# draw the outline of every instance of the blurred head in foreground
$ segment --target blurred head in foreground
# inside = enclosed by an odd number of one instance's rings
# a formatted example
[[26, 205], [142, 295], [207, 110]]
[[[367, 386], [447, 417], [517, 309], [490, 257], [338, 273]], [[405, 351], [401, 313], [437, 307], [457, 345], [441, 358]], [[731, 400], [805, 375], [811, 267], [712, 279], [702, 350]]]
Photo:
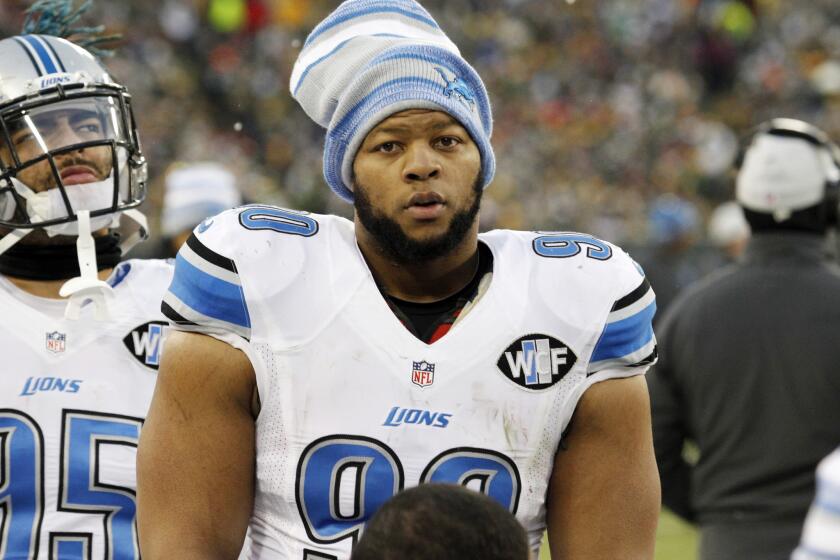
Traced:
[[165, 191], [161, 222], [161, 230], [169, 256], [174, 256], [196, 226], [206, 218], [242, 204], [242, 197], [237, 187], [235, 175], [222, 165], [210, 161], [191, 164], [180, 164], [173, 167], [167, 174], [165, 180]]
[[352, 555], [351, 560], [461, 560], [471, 558], [486, 560], [529, 560], [529, 549], [525, 531], [513, 515], [491, 498], [458, 485], [440, 484], [425, 484], [401, 492], [389, 501], [379, 510], [368, 524]]

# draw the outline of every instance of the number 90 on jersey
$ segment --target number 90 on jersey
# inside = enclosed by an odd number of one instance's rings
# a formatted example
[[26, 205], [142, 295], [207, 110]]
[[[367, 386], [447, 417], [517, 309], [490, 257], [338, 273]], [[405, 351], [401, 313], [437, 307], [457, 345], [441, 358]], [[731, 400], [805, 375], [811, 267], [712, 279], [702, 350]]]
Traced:
[[[333, 543], [350, 538], [355, 542], [364, 525], [383, 504], [405, 487], [405, 473], [399, 457], [385, 444], [369, 437], [342, 435], [336, 435], [317, 439], [305, 449], [298, 464], [296, 486], [298, 508], [309, 538], [314, 542], [324, 544]], [[490, 450], [466, 447], [458, 447], [443, 452], [429, 462], [415, 484], [434, 483], [460, 484], [481, 491], [501, 504], [515, 515], [521, 489], [520, 475], [514, 462], [500, 453]]]

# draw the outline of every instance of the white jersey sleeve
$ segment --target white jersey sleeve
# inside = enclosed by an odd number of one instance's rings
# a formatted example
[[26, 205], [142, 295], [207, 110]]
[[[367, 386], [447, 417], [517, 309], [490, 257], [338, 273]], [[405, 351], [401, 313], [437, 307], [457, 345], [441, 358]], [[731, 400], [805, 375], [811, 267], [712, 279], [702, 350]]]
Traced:
[[[582, 233], [570, 232], [523, 232], [495, 231], [481, 237], [493, 247], [498, 262], [494, 264], [494, 282], [501, 283], [508, 309], [507, 318], [521, 332], [538, 332], [551, 349], [551, 336], [565, 348], [565, 371], [546, 379], [546, 384], [534, 383], [527, 386], [541, 390], [554, 382], [561, 386], [562, 405], [555, 423], [562, 432], [566, 430], [579, 400], [589, 387], [602, 381], [644, 374], [656, 360], [657, 348], [652, 323], [656, 308], [655, 296], [642, 270], [625, 251], [613, 244]], [[511, 266], [518, 272], [512, 274], [503, 273]], [[533, 362], [539, 370], [539, 359]], [[554, 363], [543, 359], [546, 366]]]
[[805, 521], [802, 537], [799, 547], [793, 553], [792, 560], [819, 560], [840, 558], [840, 499], [840, 448], [822, 460], [817, 469], [816, 495]]
[[604, 323], [603, 330], [590, 357], [587, 374], [602, 377], [622, 377], [630, 375], [641, 367], [643, 371], [657, 360], [656, 341], [652, 326], [652, 320], [656, 311], [655, 295], [641, 268], [626, 252], [614, 245], [610, 245], [615, 262], [609, 273], [613, 278], [614, 302]]
[[[298, 242], [313, 237], [319, 230], [319, 223], [307, 213], [270, 206], [252, 205], [229, 210], [208, 219], [198, 226], [177, 254], [173, 280], [160, 308], [175, 329], [205, 334], [223, 341], [244, 352], [254, 366], [258, 385], [263, 393], [267, 374], [261, 362], [260, 342], [267, 339], [295, 344], [290, 340], [308, 336], [291, 332], [297, 329], [307, 330], [307, 318], [317, 316], [311, 311], [319, 305], [328, 306], [326, 300], [314, 303], [299, 296], [300, 291], [309, 288], [312, 276], [319, 277], [326, 259], [318, 258], [317, 251], [304, 251]], [[282, 300], [283, 314], [295, 320], [279, 321], [288, 328], [281, 332], [266, 327], [267, 323], [275, 324], [277, 319], [274, 315], [277, 299]]]
[[207, 219], [199, 225], [181, 248], [176, 256], [174, 277], [161, 305], [162, 311], [175, 329], [202, 333], [216, 337], [240, 349], [246, 348], [251, 336], [251, 319], [237, 267], [234, 259], [238, 252], [235, 242], [239, 210], [233, 209]]

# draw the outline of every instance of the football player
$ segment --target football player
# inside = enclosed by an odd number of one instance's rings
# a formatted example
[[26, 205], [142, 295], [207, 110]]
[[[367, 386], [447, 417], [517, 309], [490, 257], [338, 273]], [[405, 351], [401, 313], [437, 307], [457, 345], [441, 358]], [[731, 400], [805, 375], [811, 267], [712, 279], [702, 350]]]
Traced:
[[528, 532], [530, 549], [536, 550], [547, 528], [553, 557], [569, 559], [652, 559], [659, 506], [659, 490], [644, 373], [657, 354], [653, 331], [654, 295], [638, 266], [619, 247], [584, 234], [506, 231], [479, 234], [477, 218], [482, 192], [494, 175], [490, 104], [482, 81], [427, 11], [412, 0], [347, 0], [313, 30], [302, 48], [291, 78], [291, 92], [307, 113], [327, 130], [323, 169], [328, 186], [355, 207], [355, 221], [258, 205], [227, 211], [200, 225], [177, 256], [175, 277], [162, 307], [178, 330], [168, 338], [164, 362], [138, 453], [138, 520], [144, 559], [234, 558], [248, 532], [249, 558], [346, 559], [375, 510], [403, 488], [431, 482], [456, 483], [487, 494], [513, 513]]
[[[158, 304], [172, 276], [172, 266], [164, 261], [119, 261], [129, 245], [144, 235], [144, 217], [133, 210], [145, 197], [146, 170], [127, 90], [114, 80], [91, 52], [56, 35], [72, 4], [52, 1], [34, 4], [22, 35], [0, 40], [0, 298], [4, 320], [0, 329], [0, 351], [3, 355], [0, 400], [0, 559], [140, 559], [135, 518], [135, 459], [137, 442], [155, 383], [164, 324]], [[124, 217], [121, 229], [135, 233], [120, 237], [116, 230]]]

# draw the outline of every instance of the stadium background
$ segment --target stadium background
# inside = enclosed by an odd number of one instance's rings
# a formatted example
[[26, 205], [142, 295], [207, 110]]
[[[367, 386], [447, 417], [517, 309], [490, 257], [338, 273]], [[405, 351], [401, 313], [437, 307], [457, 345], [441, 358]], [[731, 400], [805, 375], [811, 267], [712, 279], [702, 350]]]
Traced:
[[[643, 251], [657, 242], [649, 210], [664, 195], [675, 195], [697, 212], [693, 239], [703, 244], [703, 224], [713, 206], [732, 197], [732, 169], [739, 143], [755, 124], [774, 116], [796, 117], [818, 124], [835, 139], [840, 138], [840, 18], [836, 0], [785, 1], [781, 0], [447, 0], [425, 0], [424, 4], [484, 78], [494, 104], [495, 128], [493, 140], [499, 167], [482, 212], [482, 227], [583, 231]], [[132, 91], [143, 145], [151, 165], [152, 189], [145, 209], [155, 226], [161, 209], [163, 172], [174, 162], [210, 159], [226, 164], [236, 173], [246, 200], [348, 216], [352, 210], [325, 187], [321, 173], [322, 131], [308, 120], [286, 89], [291, 68], [306, 34], [339, 0], [100, 0], [86, 21], [105, 24], [109, 31], [123, 34], [117, 55], [106, 62], [115, 76]], [[663, 519], [658, 558], [693, 558], [693, 531], [670, 518]], [[0, 0], [0, 37], [17, 33], [28, 0]], [[149, 243], [140, 253], [154, 254], [156, 243]]]

